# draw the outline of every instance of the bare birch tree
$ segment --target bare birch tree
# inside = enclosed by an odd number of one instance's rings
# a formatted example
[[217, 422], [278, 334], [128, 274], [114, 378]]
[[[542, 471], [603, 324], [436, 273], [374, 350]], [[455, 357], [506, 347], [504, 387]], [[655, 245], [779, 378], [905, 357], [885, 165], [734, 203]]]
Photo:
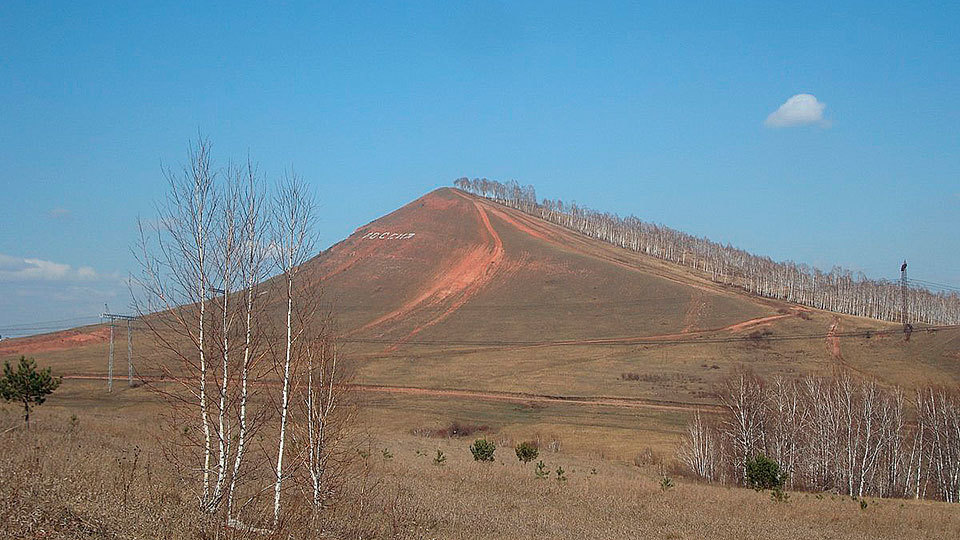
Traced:
[[[294, 172], [282, 177], [272, 198], [263, 193], [261, 176], [252, 160], [218, 171], [212, 164], [209, 141], [203, 139], [190, 151], [189, 162], [182, 170], [165, 172], [170, 187], [155, 220], [141, 222], [137, 255], [142, 267], [135, 294], [137, 310], [161, 351], [157, 365], [163, 376], [180, 384], [176, 391], [150, 385], [170, 403], [171, 461], [198, 483], [198, 502], [204, 513], [222, 518], [228, 527], [252, 532], [272, 515], [273, 531], [278, 530], [284, 493], [301, 493], [318, 517], [342, 488], [348, 419], [353, 408], [348, 406], [345, 364], [337, 341], [333, 311], [324, 307], [318, 284], [302, 278], [300, 268], [314, 254], [315, 203], [304, 182]], [[277, 414], [277, 439], [266, 440], [260, 435]], [[283, 305], [286, 316], [270, 318], [272, 307]], [[253, 399], [269, 388], [269, 400]], [[277, 322], [284, 331], [271, 332]], [[273, 397], [275, 380], [281, 390]]]
[[777, 375], [772, 379], [768, 393], [766, 416], [767, 420], [763, 423], [766, 428], [766, 443], [767, 455], [780, 464], [782, 472], [786, 474], [788, 487], [795, 483], [796, 464], [799, 457], [804, 432], [807, 428], [809, 414], [807, 408], [803, 406], [801, 394], [795, 381]]
[[238, 425], [236, 436], [236, 446], [227, 497], [227, 517], [232, 520], [237, 488], [247, 447], [248, 438], [259, 424], [260, 414], [253, 417], [248, 416], [248, 404], [251, 396], [250, 385], [251, 372], [256, 369], [262, 353], [257, 348], [256, 340], [260, 333], [255, 328], [260, 315], [259, 302], [259, 284], [265, 277], [266, 241], [266, 223], [263, 207], [265, 196], [262, 190], [262, 180], [254, 164], [248, 157], [245, 167], [234, 171], [233, 180], [234, 189], [238, 196], [242, 213], [240, 225], [238, 257], [239, 278], [243, 288], [242, 295], [243, 339], [239, 372], [239, 396], [236, 409]]
[[719, 465], [719, 451], [717, 438], [713, 428], [703, 418], [701, 413], [698, 409], [694, 414], [693, 420], [687, 427], [687, 431], [683, 436], [678, 454], [679, 459], [695, 474], [700, 478], [709, 481], [714, 481], [717, 477]]
[[[214, 455], [214, 436], [210, 415], [210, 395], [208, 388], [210, 373], [208, 332], [207, 297], [212, 271], [209, 254], [216, 210], [215, 172], [212, 168], [209, 141], [201, 138], [190, 150], [188, 164], [179, 171], [165, 170], [169, 188], [166, 197], [157, 207], [157, 221], [139, 223], [140, 239], [137, 254], [142, 273], [136, 281], [135, 308], [161, 348], [178, 360], [177, 365], [161, 364], [160, 369], [182, 384], [196, 408], [193, 417], [202, 434], [202, 440], [196, 441], [201, 453], [198, 469], [201, 479], [199, 503], [204, 512], [216, 511], [218, 496], [210, 476], [217, 471], [211, 465]], [[190, 401], [175, 393], [165, 393], [172, 403], [186, 404]]]
[[134, 296], [138, 313], [160, 349], [162, 359], [156, 364], [165, 377], [180, 383], [180, 391], [168, 391], [159, 386], [152, 386], [173, 406], [169, 408], [171, 427], [179, 430], [183, 418], [200, 429], [196, 438], [187, 428], [168, 440], [186, 439], [171, 456], [181, 462], [197, 458], [190, 468], [200, 474], [199, 504], [207, 514], [221, 513], [227, 523], [233, 519], [237, 490], [241, 483], [249, 438], [264, 418], [263, 409], [250, 414], [250, 380], [262, 355], [257, 346], [261, 323], [257, 287], [265, 277], [266, 225], [263, 214], [263, 197], [255, 165], [249, 159], [245, 167], [232, 167], [217, 173], [212, 164], [209, 141], [202, 139], [190, 153], [190, 162], [179, 172], [165, 172], [170, 187], [166, 199], [157, 207], [158, 219], [139, 223], [141, 235], [137, 253], [141, 268]]
[[678, 458], [698, 477], [710, 480], [706, 465], [712, 460], [703, 453], [713, 450], [714, 480], [724, 481], [726, 471], [731, 471], [738, 482], [742, 481], [744, 456], [762, 452], [776, 460], [790, 477], [792, 488], [840, 493], [852, 496], [905, 497], [925, 498], [930, 487], [930, 497], [950, 502], [960, 502], [960, 390], [928, 387], [916, 392], [915, 423], [911, 425], [903, 392], [899, 387], [884, 388], [874, 380], [859, 378], [848, 372], [840, 371], [829, 377], [805, 376], [797, 382], [775, 377], [770, 385], [747, 373], [741, 372], [725, 381], [720, 387], [719, 398], [725, 409], [718, 420], [720, 431], [719, 444], [708, 441], [710, 432], [698, 414], [691, 422], [678, 450]]
[[350, 434], [348, 428], [352, 419], [352, 405], [348, 399], [347, 371], [342, 356], [335, 322], [332, 313], [327, 312], [321, 334], [308, 345], [305, 395], [302, 401], [305, 411], [307, 454], [306, 465], [312, 493], [312, 507], [317, 514], [323, 511], [328, 502], [335, 494], [344, 479], [340, 476], [346, 463], [345, 447]]
[[721, 433], [730, 441], [734, 452], [733, 461], [739, 481], [746, 482], [746, 461], [756, 453], [763, 450], [762, 442], [764, 433], [763, 429], [765, 398], [764, 388], [761, 379], [751, 372], [741, 369], [734, 375], [721, 383], [718, 393], [718, 399], [727, 411], [720, 423]]
[[278, 524], [280, 518], [282, 485], [284, 478], [284, 462], [288, 419], [290, 406], [291, 386], [293, 379], [292, 367], [294, 343], [304, 331], [304, 327], [294, 328], [294, 310], [302, 307], [296, 304], [295, 284], [301, 265], [312, 255], [314, 247], [313, 226], [315, 218], [315, 201], [309, 193], [306, 185], [296, 173], [291, 172], [283, 178], [278, 187], [274, 204], [273, 235], [276, 261], [284, 283], [286, 304], [285, 340], [282, 361], [276, 361], [282, 384], [279, 406], [280, 421], [274, 490], [274, 524]]
[[941, 499], [948, 502], [960, 502], [960, 393], [956, 389], [926, 388], [918, 392], [918, 415], [923, 431], [924, 450], [926, 456], [924, 466], [928, 480], [933, 486]]

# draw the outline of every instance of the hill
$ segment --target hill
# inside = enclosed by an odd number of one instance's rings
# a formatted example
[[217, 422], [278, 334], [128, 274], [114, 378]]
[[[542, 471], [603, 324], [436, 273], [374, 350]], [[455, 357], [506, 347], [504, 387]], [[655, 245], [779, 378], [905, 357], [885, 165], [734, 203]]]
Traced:
[[350, 337], [381, 340], [394, 349], [406, 343], [444, 342], [485, 345], [582, 341], [686, 334], [697, 330], [721, 328], [753, 318], [775, 315], [777, 306], [747, 298], [648, 258], [643, 259], [459, 190], [443, 187], [366, 226], [305, 265], [306, 274], [330, 296]]
[[[334, 302], [353, 352], [366, 359], [361, 369], [363, 381], [371, 383], [575, 396], [599, 396], [702, 401], [714, 379], [735, 364], [748, 364], [763, 372], [828, 371], [841, 364], [895, 382], [909, 384], [913, 376], [957, 380], [958, 370], [951, 365], [958, 346], [956, 330], [918, 335], [904, 343], [897, 325], [865, 318], [841, 315], [750, 295], [736, 287], [720, 285], [691, 269], [609, 245], [480, 197], [445, 187], [365, 226], [306, 265], [306, 274]], [[622, 381], [622, 374], [637, 374], [639, 381]]]
[[[393, 429], [408, 430], [461, 418], [520, 432], [534, 428], [558, 431], [588, 449], [629, 455], [641, 431], [652, 446], [670, 447], [688, 409], [712, 406], [712, 385], [743, 364], [763, 374], [825, 373], [843, 367], [908, 387], [928, 381], [960, 382], [960, 330], [918, 331], [906, 342], [897, 324], [833, 313], [745, 293], [741, 288], [716, 283], [705, 273], [596, 240], [497, 203], [456, 189], [442, 187], [367, 225], [304, 264], [301, 276], [336, 310], [347, 354], [357, 361], [357, 379]], [[1, 343], [0, 358], [30, 353], [66, 375], [104, 376], [108, 333], [98, 326]], [[124, 373], [123, 327], [118, 329], [118, 373]], [[143, 336], [134, 334], [134, 351], [144, 351]], [[271, 308], [280, 311], [279, 298], [268, 296]], [[608, 436], [601, 443], [589, 434]]]

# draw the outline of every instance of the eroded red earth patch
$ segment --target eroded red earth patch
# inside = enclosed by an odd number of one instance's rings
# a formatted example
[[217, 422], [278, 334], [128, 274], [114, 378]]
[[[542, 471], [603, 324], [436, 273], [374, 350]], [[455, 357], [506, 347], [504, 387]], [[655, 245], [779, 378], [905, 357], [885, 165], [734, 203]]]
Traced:
[[93, 343], [104, 342], [109, 339], [109, 328], [102, 328], [91, 331], [67, 330], [53, 333], [27, 337], [10, 339], [0, 342], [0, 356], [17, 355], [27, 355], [68, 349]]

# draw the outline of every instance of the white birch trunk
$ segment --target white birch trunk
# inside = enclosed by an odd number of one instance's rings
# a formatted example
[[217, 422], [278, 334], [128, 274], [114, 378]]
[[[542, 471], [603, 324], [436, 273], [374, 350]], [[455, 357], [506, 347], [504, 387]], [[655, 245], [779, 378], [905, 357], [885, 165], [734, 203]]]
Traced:
[[274, 490], [274, 525], [278, 524], [280, 513], [280, 504], [283, 475], [283, 468], [286, 426], [289, 401], [290, 368], [292, 340], [292, 277], [287, 278], [287, 297], [288, 303], [286, 333], [286, 348], [281, 407], [281, 422], [279, 436], [279, 444], [276, 471], [276, 480]]
[[240, 377], [241, 390], [238, 416], [239, 426], [237, 446], [227, 497], [227, 516], [229, 520], [232, 512], [237, 479], [239, 475], [245, 447], [247, 428], [246, 414], [248, 394], [248, 378], [250, 359], [252, 313], [253, 293], [253, 286], [247, 286], [245, 337]]
[[205, 260], [203, 217], [203, 209], [202, 204], [198, 210], [197, 223], [197, 243], [198, 257], [197, 261], [198, 281], [199, 312], [198, 323], [198, 340], [200, 379], [199, 384], [199, 398], [202, 429], [204, 434], [202, 497], [201, 505], [205, 510], [209, 510], [210, 492], [211, 432], [209, 422], [207, 403], [207, 368], [204, 347], [205, 290], [206, 288], [204, 264]]

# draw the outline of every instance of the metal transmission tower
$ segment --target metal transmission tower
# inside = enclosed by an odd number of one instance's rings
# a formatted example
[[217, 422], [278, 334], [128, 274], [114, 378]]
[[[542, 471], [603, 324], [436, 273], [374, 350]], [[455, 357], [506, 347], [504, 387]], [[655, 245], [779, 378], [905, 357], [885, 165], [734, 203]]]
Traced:
[[107, 312], [105, 304], [105, 312], [100, 314], [101, 319], [106, 318], [110, 319], [110, 338], [108, 368], [108, 391], [112, 391], [113, 383], [114, 359], [114, 334], [117, 320], [121, 320], [126, 321], [127, 333], [128, 383], [130, 387], [134, 386], [133, 378], [134, 370], [132, 360], [132, 346], [131, 323], [135, 318], [134, 316], [115, 314]]

